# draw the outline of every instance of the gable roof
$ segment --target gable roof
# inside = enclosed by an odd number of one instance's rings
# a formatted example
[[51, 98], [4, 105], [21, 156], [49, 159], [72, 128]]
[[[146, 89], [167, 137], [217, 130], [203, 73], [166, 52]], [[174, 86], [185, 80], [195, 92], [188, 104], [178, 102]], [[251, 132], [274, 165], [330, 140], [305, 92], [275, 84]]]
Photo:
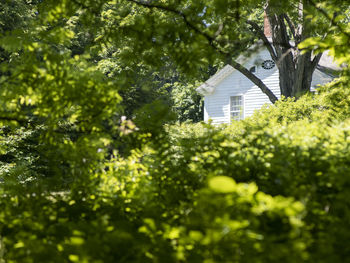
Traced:
[[[200, 94], [204, 95], [208, 95], [213, 93], [218, 85], [227, 77], [236, 70], [231, 65], [227, 65], [219, 70], [211, 77], [196, 89]], [[343, 68], [336, 63], [332, 57], [328, 55], [328, 51], [325, 51], [322, 55], [318, 65], [316, 69], [325, 74], [333, 78], [338, 74], [335, 74]], [[243, 65], [252, 55], [257, 53], [261, 51], [261, 47], [260, 49], [256, 49], [251, 53], [250, 53], [248, 57], [240, 56], [236, 59]]]
[[217, 85], [220, 83], [227, 77], [235, 70], [232, 66], [228, 65], [227, 65], [222, 68], [222, 69], [218, 71], [211, 77], [196, 89], [197, 91], [198, 92], [203, 95], [208, 94], [210, 94], [214, 92]]

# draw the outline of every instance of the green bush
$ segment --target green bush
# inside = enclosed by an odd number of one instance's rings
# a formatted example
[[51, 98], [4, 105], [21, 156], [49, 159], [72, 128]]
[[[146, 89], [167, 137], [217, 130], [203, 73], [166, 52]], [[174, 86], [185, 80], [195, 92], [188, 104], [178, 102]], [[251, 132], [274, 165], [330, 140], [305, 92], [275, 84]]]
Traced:
[[349, 225], [350, 215], [346, 209], [350, 205], [347, 195], [350, 183], [349, 149], [350, 145], [350, 120], [344, 120], [345, 111], [339, 120], [328, 121], [337, 105], [333, 108], [324, 102], [333, 101], [334, 95], [344, 91], [331, 90], [314, 98], [307, 97], [295, 102], [286, 101], [255, 114], [251, 119], [217, 127], [205, 123], [193, 124], [168, 125], [163, 132], [160, 125], [147, 131], [148, 135], [134, 129], [123, 135], [145, 142], [124, 157], [118, 155], [82, 175], [81, 180], [73, 181], [69, 191], [50, 192], [45, 188], [20, 186], [16, 188], [2, 189], [1, 211], [0, 215], [3, 257], [10, 262], [74, 262], [148, 262], [249, 262], [343, 262], [349, 255], [347, 241], [350, 237]]
[[[350, 190], [350, 87], [349, 69], [344, 70], [340, 79], [319, 90], [317, 95], [281, 101], [254, 114], [251, 118], [228, 125], [214, 126], [209, 123], [169, 125], [174, 118], [163, 99], [149, 104], [140, 91], [120, 88], [132, 82], [128, 74], [112, 75], [117, 80], [105, 78], [113, 64], [94, 64], [94, 59], [85, 54], [77, 55], [69, 48], [90, 49], [94, 56], [107, 55], [105, 45], [115, 45], [118, 50], [115, 55], [127, 66], [143, 61], [155, 68], [162, 66], [164, 56], [169, 56], [191, 74], [218, 58], [200, 35], [178, 23], [178, 14], [171, 14], [171, 21], [160, 11], [138, 7], [127, 1], [113, 9], [104, 1], [90, 1], [86, 6], [75, 1], [47, 1], [6, 1], [0, 23], [10, 25], [11, 32], [1, 35], [0, 100], [0, 262], [208, 262], [349, 262], [350, 216], [348, 194]], [[349, 64], [347, 30], [335, 35], [329, 34], [322, 43], [314, 39], [310, 42], [322, 49], [328, 49], [342, 62]], [[186, 89], [172, 95], [177, 98], [176, 108], [189, 118], [198, 119], [197, 96], [183, 104], [181, 100]], [[133, 101], [125, 100], [133, 94], [146, 104], [134, 111]], [[75, 36], [74, 31], [96, 20], [92, 27], [87, 27], [86, 36]], [[124, 107], [130, 105], [129, 119], [122, 117], [122, 89], [124, 93]], [[226, 12], [227, 8], [219, 1], [214, 1], [220, 12]], [[84, 38], [93, 46], [80, 45]], [[202, 2], [198, 6], [198, 14], [203, 13]], [[187, 12], [179, 14], [181, 19], [187, 17]], [[214, 9], [204, 11], [215, 16]], [[156, 26], [145, 30], [148, 23]], [[24, 19], [17, 23], [12, 17]], [[7, 12], [14, 6], [17, 12]], [[142, 86], [142, 78], [136, 84]], [[140, 9], [133, 14], [129, 11]]]

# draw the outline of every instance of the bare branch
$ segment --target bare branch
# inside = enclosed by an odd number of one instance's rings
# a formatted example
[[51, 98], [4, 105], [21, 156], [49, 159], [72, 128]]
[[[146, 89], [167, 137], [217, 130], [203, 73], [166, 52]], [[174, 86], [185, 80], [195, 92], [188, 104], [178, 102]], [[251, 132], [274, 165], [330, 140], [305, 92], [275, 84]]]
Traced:
[[272, 59], [276, 62], [278, 61], [277, 56], [271, 44], [267, 38], [264, 33], [256, 23], [252, 21], [247, 21], [248, 24], [252, 26], [254, 30], [258, 33], [259, 37], [263, 40], [264, 44], [267, 48], [270, 54]]
[[294, 39], [296, 40], [297, 39], [296, 35], [296, 31], [294, 23], [292, 22], [290, 18], [287, 14], [283, 14], [283, 16], [287, 23], [290, 29]]
[[265, 11], [266, 13], [270, 23], [272, 30], [272, 45], [274, 46], [276, 55], [279, 59], [281, 57], [283, 53], [284, 53], [291, 48], [293, 48], [288, 38], [286, 27], [284, 23], [284, 19], [281, 15], [279, 16], [275, 15], [277, 14], [271, 13], [270, 7], [266, 4]]
[[274, 103], [279, 100], [278, 99], [268, 87], [257, 77], [247, 69], [237, 62], [232, 60], [227, 64], [229, 64], [234, 68], [240, 72], [244, 75], [256, 85], [260, 88], [262, 92], [266, 94], [272, 103]]

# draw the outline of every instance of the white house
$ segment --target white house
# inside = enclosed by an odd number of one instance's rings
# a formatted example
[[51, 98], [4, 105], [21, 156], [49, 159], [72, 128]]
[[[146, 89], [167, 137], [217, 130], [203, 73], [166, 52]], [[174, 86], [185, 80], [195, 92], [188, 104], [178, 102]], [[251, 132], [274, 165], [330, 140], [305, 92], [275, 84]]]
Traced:
[[[242, 74], [229, 65], [227, 65], [196, 89], [197, 91], [204, 96], [204, 121], [212, 120], [214, 124], [229, 123], [233, 120], [243, 119], [253, 114], [254, 111], [259, 109], [265, 104], [271, 104], [269, 98], [258, 87]], [[241, 59], [240, 63], [252, 72], [265, 83], [266, 86], [280, 99], [279, 72], [268, 51], [265, 49], [251, 54], [249, 58]], [[324, 84], [332, 80], [332, 76], [316, 69], [313, 75], [312, 84], [312, 90], [318, 85]], [[319, 62], [319, 66], [334, 69], [336, 66], [330, 57], [324, 54]]]

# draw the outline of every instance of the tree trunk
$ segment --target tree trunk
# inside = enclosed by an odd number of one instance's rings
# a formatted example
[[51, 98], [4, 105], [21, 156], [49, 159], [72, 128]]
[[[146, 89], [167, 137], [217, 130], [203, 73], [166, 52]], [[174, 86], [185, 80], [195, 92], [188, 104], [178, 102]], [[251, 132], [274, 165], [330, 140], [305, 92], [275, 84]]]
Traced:
[[[311, 52], [301, 53], [297, 46], [300, 42], [305, 40], [309, 35], [307, 24], [311, 22], [305, 19], [304, 15], [302, 2], [299, 3], [299, 23], [296, 27], [286, 14], [276, 14], [270, 9], [269, 5], [266, 6], [265, 11], [271, 26], [272, 36], [272, 45], [276, 53], [270, 56], [274, 59], [279, 71], [280, 90], [283, 97], [293, 97], [297, 98], [309, 91], [310, 91], [313, 73], [319, 61], [321, 54], [313, 58]], [[290, 29], [288, 34], [287, 25]]]

